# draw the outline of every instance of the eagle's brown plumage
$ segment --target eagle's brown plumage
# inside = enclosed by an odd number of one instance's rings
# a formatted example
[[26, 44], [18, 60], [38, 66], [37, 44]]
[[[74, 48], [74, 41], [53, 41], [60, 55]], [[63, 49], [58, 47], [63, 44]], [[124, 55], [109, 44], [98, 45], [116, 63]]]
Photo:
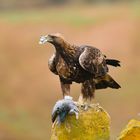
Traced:
[[57, 35], [53, 34], [55, 35], [48, 35], [43, 38], [47, 40], [45, 42], [42, 38], [43, 43], [48, 42], [54, 45], [56, 51], [49, 60], [49, 69], [55, 74], [59, 76], [61, 84], [63, 95], [69, 95], [70, 93], [70, 85], [74, 82], [78, 83], [82, 83], [82, 86], [81, 91], [84, 99], [85, 98], [86, 99], [94, 97], [94, 91], [97, 89], [103, 89], [108, 87], [117, 89], [121, 87], [120, 86], [117, 82], [116, 83], [110, 75], [108, 75], [108, 65], [116, 66], [120, 66], [120, 61], [112, 59], [107, 59], [105, 55], [103, 55], [101, 51], [98, 49], [94, 47], [85, 45], [81, 46], [78, 46], [72, 45], [65, 41], [61, 36]]

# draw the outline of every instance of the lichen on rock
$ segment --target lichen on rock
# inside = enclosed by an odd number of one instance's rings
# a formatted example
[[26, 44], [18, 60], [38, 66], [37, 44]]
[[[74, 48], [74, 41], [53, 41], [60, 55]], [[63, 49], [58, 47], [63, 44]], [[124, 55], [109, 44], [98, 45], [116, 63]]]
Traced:
[[117, 140], [140, 140], [140, 121], [134, 120], [135, 119], [131, 120], [130, 121], [126, 127], [121, 133]]

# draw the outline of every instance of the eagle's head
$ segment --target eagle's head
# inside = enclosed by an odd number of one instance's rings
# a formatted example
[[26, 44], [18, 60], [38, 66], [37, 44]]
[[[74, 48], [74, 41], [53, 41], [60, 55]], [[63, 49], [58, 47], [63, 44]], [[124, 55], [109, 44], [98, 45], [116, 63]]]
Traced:
[[44, 44], [48, 42], [49, 43], [53, 44], [54, 48], [55, 46], [56, 51], [58, 51], [61, 55], [65, 55], [68, 54], [66, 55], [70, 57], [73, 56], [75, 53], [75, 48], [67, 42], [61, 34], [57, 33], [55, 34], [50, 34], [43, 36], [41, 36], [39, 43], [40, 44]]
[[43, 36], [41, 36], [39, 43], [39, 44], [43, 44], [47, 43], [47, 42], [52, 44], [55, 45], [59, 45], [63, 44], [64, 40], [63, 36], [61, 34], [57, 33], [55, 34], [50, 34]]

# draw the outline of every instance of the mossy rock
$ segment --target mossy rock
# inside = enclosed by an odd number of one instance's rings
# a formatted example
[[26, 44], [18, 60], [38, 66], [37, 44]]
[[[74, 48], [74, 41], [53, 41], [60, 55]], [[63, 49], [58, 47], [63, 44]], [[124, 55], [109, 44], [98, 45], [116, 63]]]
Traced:
[[140, 121], [134, 120], [130, 120], [130, 121], [124, 130], [123, 130], [118, 138], [118, 140], [140, 140]]
[[92, 107], [87, 110], [86, 111], [81, 108], [80, 107], [79, 119], [77, 120], [74, 115], [68, 115], [66, 119], [61, 125], [57, 125], [52, 129], [52, 133], [51, 140], [109, 140], [110, 136], [110, 118], [106, 111], [101, 107], [98, 105], [93, 105], [93, 107]]

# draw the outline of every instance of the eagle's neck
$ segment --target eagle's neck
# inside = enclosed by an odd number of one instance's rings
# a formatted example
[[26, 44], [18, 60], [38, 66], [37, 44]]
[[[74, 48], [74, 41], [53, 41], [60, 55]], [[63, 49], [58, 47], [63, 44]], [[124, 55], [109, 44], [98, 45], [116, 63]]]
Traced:
[[70, 59], [74, 57], [76, 52], [76, 47], [75, 46], [68, 43], [68, 42], [65, 41], [60, 44], [54, 44], [55, 47], [57, 52], [60, 54], [63, 59]]

